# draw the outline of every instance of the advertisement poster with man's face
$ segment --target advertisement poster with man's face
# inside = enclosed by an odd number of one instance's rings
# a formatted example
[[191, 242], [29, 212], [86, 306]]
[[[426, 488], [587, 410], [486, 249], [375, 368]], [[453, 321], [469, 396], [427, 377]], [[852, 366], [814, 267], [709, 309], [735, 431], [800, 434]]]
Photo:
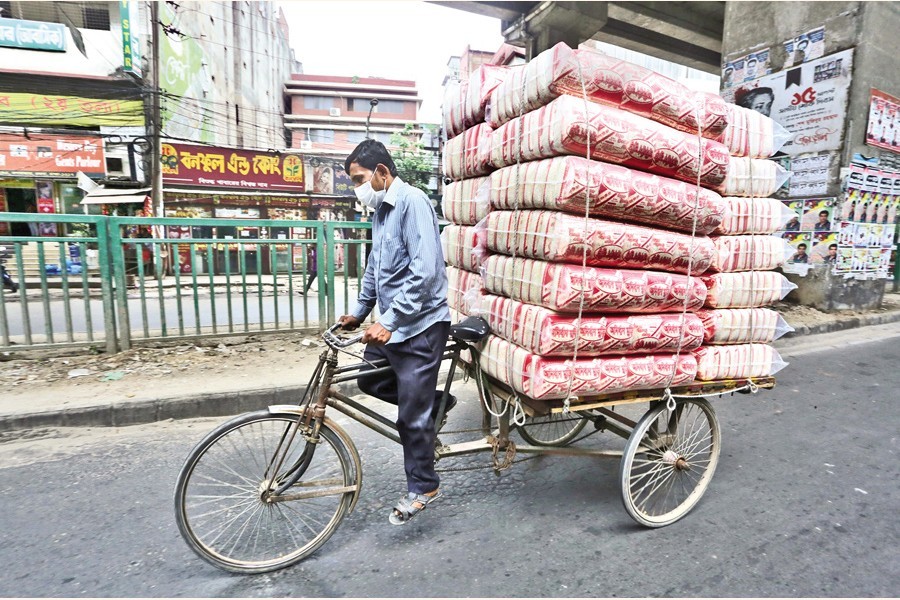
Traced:
[[813, 264], [819, 264], [834, 265], [837, 263], [837, 259], [839, 244], [839, 234], [836, 232], [813, 232], [811, 259]]
[[881, 199], [875, 219], [875, 222], [882, 224], [887, 224], [888, 212], [890, 207], [894, 202], [893, 194], [892, 190], [893, 178], [883, 172], [880, 180], [879, 191], [879, 195]]
[[796, 201], [781, 201], [795, 215], [790, 217], [783, 227], [783, 231], [788, 232], [797, 232], [801, 230], [801, 219], [803, 215], [804, 203], [801, 199]]
[[801, 221], [801, 230], [818, 232], [827, 231], [832, 231], [833, 227], [833, 221], [832, 217], [833, 209], [833, 200], [829, 198], [806, 200], [804, 204], [804, 212]]
[[722, 95], [725, 100], [756, 111], [771, 117], [791, 133], [792, 137], [780, 150], [786, 154], [792, 155], [840, 149], [843, 141], [843, 132], [852, 72], [853, 48], [811, 61], [788, 69], [758, 78], [752, 82], [739, 85], [723, 90]]
[[726, 63], [723, 69], [723, 76], [722, 85], [724, 89], [731, 87], [744, 81], [745, 57], [742, 57]]
[[764, 75], [770, 74], [771, 70], [769, 60], [769, 48], [748, 54], [745, 58], [744, 76], [743, 81], [746, 82], [752, 81]]
[[784, 46], [786, 58], [784, 68], [799, 65], [814, 59], [820, 58], [824, 55], [825, 43], [825, 28], [823, 26], [800, 35], [785, 41]]
[[811, 264], [812, 233], [799, 232], [797, 233], [784, 233], [782, 237], [793, 249], [787, 261], [790, 264]]

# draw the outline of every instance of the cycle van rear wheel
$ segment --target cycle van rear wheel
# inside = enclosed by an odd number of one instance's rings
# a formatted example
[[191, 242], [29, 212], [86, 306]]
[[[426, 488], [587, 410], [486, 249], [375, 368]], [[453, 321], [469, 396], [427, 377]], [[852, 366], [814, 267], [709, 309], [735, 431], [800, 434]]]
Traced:
[[692, 398], [678, 401], [675, 410], [670, 412], [664, 402], [651, 408], [637, 424], [627, 442], [620, 465], [619, 475], [622, 498], [627, 512], [638, 523], [651, 528], [661, 527], [674, 523], [689, 513], [700, 500], [711, 482], [718, 462], [721, 446], [720, 426], [710, 403], [706, 399]]
[[[176, 520], [180, 532], [191, 549], [206, 561], [226, 571], [248, 574], [274, 571], [296, 564], [317, 550], [333, 535], [350, 507], [356, 488], [355, 466], [344, 440], [326, 423], [322, 423], [312, 455], [302, 424], [290, 444], [278, 474], [267, 480], [265, 471], [277, 449], [285, 450], [291, 429], [302, 416], [291, 414], [273, 414], [266, 409], [239, 416], [221, 425], [205, 437], [189, 454], [178, 476], [175, 493]], [[282, 497], [299, 497], [267, 503], [264, 491], [291, 479], [296, 479]]]

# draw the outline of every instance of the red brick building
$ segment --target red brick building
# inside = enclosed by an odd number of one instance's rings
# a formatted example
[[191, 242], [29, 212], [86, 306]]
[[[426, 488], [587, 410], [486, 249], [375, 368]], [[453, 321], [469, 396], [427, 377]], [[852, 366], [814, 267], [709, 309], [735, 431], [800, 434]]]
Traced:
[[[338, 158], [345, 156], [366, 136], [366, 124], [370, 109], [369, 136], [388, 145], [391, 133], [402, 130], [407, 123], [417, 123], [418, 111], [422, 101], [413, 81], [318, 75], [294, 74], [285, 85], [285, 125], [290, 134], [290, 148], [302, 151], [305, 156], [316, 155]], [[377, 99], [378, 103], [372, 108], [371, 99]]]

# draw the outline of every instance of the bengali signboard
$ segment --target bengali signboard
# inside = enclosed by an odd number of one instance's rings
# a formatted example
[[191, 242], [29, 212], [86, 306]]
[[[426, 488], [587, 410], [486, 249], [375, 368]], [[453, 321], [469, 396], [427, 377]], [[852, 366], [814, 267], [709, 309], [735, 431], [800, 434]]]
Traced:
[[101, 126], [144, 126], [144, 112], [142, 100], [118, 100], [26, 93], [0, 92], [0, 123], [9, 123], [43, 125], [52, 125], [56, 124], [92, 127]]
[[895, 152], [900, 152], [900, 98], [889, 95], [872, 87], [870, 99], [870, 106], [866, 136], [866, 144]]
[[41, 22], [19, 19], [0, 18], [0, 46], [24, 49], [66, 52], [66, 29], [64, 25], [56, 23]]
[[226, 193], [222, 194], [214, 193], [181, 192], [165, 191], [164, 196], [165, 204], [208, 204], [216, 206], [233, 206], [256, 207], [304, 208], [310, 206], [310, 198], [306, 196], [291, 196], [274, 194], [258, 195], [248, 195], [233, 193]]
[[165, 184], [210, 187], [221, 189], [265, 190], [277, 192], [305, 192], [302, 157], [295, 155], [287, 155], [271, 152], [257, 152], [238, 149], [163, 143], [161, 149], [161, 156], [163, 180]]
[[0, 176], [29, 177], [73, 178], [80, 171], [90, 176], [101, 177], [105, 175], [105, 159], [102, 139], [96, 136], [56, 135], [29, 133], [28, 139], [20, 135], [0, 134]]
[[757, 111], [771, 117], [785, 127], [794, 136], [782, 147], [782, 152], [793, 155], [839, 149], [842, 145], [852, 67], [853, 49], [844, 51], [804, 63], [799, 66], [764, 76], [748, 84], [724, 90], [722, 95], [726, 100]]

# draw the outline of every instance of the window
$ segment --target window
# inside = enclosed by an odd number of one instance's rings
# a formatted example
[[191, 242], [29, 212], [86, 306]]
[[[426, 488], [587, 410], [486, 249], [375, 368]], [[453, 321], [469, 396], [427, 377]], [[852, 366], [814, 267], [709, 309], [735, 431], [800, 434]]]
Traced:
[[357, 144], [365, 139], [365, 131], [347, 131], [347, 142]]
[[109, 3], [93, 1], [65, 2], [54, 2], [44, 1], [26, 2], [18, 0], [0, 2], [0, 7], [4, 10], [0, 13], [3, 17], [64, 24], [69, 20], [78, 28], [110, 31]]
[[118, 173], [123, 172], [124, 168], [124, 164], [123, 159], [119, 158], [111, 157], [106, 157], [106, 168], [108, 173]]
[[312, 129], [307, 132], [307, 140], [308, 140], [314, 143], [334, 143], [334, 130], [320, 130]]
[[[397, 100], [380, 100], [372, 113], [402, 114], [405, 109], [406, 102]], [[368, 113], [371, 106], [369, 101], [372, 99], [354, 98], [350, 100], [350, 110], [356, 112], [361, 112]]]
[[380, 100], [378, 105], [375, 108], [375, 112], [380, 113], [397, 114], [401, 114], [404, 112], [406, 103], [402, 101], [394, 100]]
[[308, 110], [328, 110], [334, 106], [334, 97], [308, 96], [304, 96], [304, 108]]

